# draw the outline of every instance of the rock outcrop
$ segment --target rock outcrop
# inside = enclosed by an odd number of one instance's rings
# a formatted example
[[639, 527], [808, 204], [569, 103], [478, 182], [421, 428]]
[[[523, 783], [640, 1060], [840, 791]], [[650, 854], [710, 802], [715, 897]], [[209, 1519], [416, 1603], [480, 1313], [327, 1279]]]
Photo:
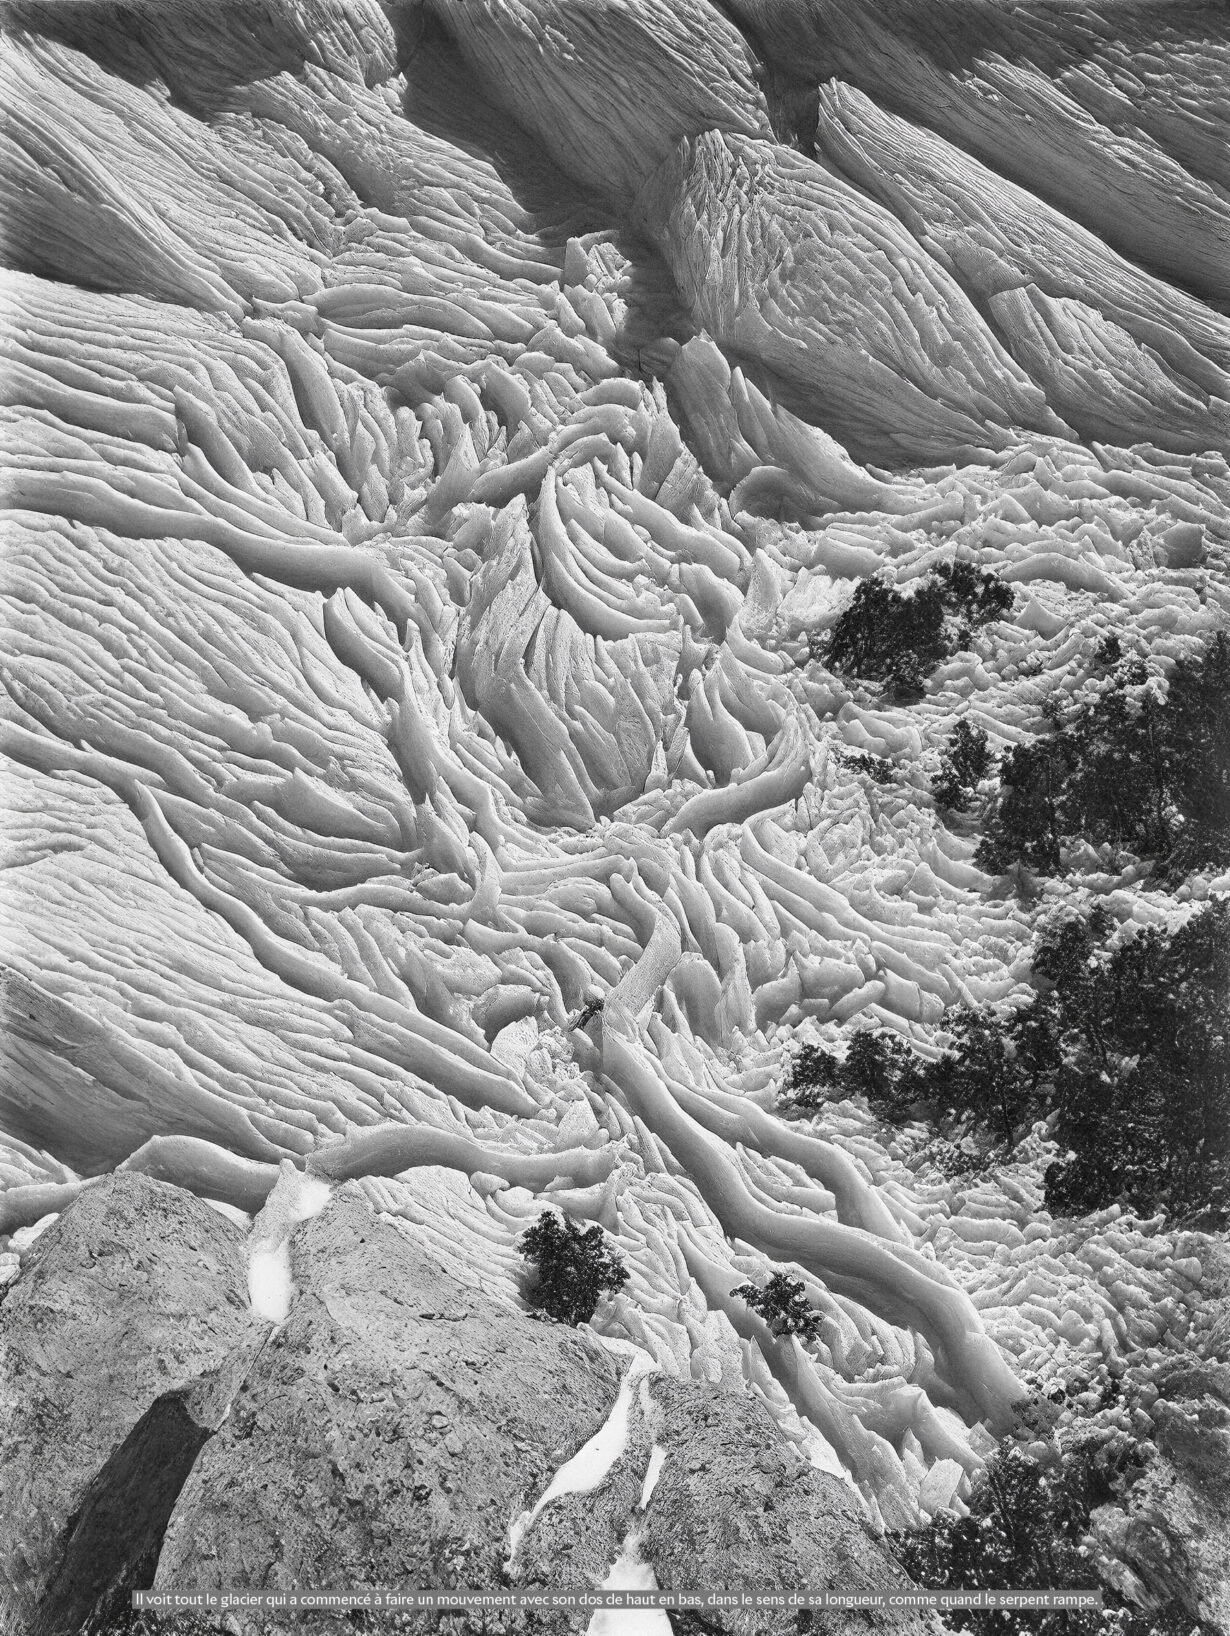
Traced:
[[[804, 1463], [775, 1437], [762, 1405], [744, 1394], [717, 1394], [692, 1382], [661, 1381], [652, 1394], [655, 1445], [666, 1451], [637, 1535], [638, 1555], [652, 1565], [660, 1585], [735, 1588], [743, 1585], [832, 1591], [844, 1595], [910, 1589], [910, 1582], [881, 1543], [870, 1538], [848, 1483]], [[895, 1612], [891, 1615], [833, 1614], [813, 1616], [835, 1636], [878, 1627], [909, 1636], [930, 1628], [930, 1620]], [[797, 1628], [792, 1613], [719, 1611], [715, 1621], [742, 1636]]]
[[[257, 1223], [246, 1246], [235, 1226], [187, 1194], [144, 1177], [122, 1175], [92, 1183], [40, 1237], [6, 1299], [2, 1384], [18, 1439], [4, 1451], [4, 1631], [67, 1636], [119, 1607], [132, 1590], [244, 1591], [539, 1588], [593, 1590], [629, 1552], [667, 1590], [725, 1587], [879, 1589], [907, 1582], [870, 1531], [849, 1485], [801, 1460], [757, 1401], [738, 1389], [658, 1376], [652, 1358], [607, 1350], [593, 1333], [538, 1320], [451, 1271], [351, 1186], [291, 1232], [292, 1301], [284, 1321], [272, 1326], [240, 1303], [241, 1269], [262, 1240]], [[713, 1612], [716, 1628], [749, 1633], [792, 1629], [793, 1614]], [[871, 1627], [834, 1617], [832, 1631]], [[600, 1433], [605, 1452], [586, 1453]]]
[[480, 1289], [463, 1285], [360, 1197], [341, 1194], [327, 1211], [297, 1230], [291, 1243], [295, 1304], [236, 1394], [230, 1416], [202, 1453], [179, 1501], [159, 1563], [157, 1582], [192, 1592], [241, 1585], [272, 1592], [302, 1586], [451, 1588], [499, 1585], [512, 1520], [546, 1488], [554, 1472], [602, 1425], [616, 1397], [618, 1370], [595, 1340], [497, 1306]]
[[0, 1311], [0, 1565], [0, 1628], [9, 1636], [76, 1630], [94, 1603], [155, 1565], [161, 1533], [181, 1483], [235, 1380], [263, 1335], [248, 1310], [243, 1236], [235, 1225], [184, 1191], [137, 1176], [115, 1175], [95, 1182], [36, 1240]]

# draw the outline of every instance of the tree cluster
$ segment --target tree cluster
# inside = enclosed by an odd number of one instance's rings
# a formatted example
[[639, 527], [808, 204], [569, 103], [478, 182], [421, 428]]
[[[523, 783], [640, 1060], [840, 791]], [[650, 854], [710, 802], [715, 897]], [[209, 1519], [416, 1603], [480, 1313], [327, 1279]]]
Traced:
[[987, 817], [977, 856], [980, 866], [998, 874], [1020, 862], [1050, 875], [1059, 871], [1061, 841], [1076, 836], [1165, 862], [1167, 873], [1177, 878], [1209, 863], [1219, 867], [1230, 863], [1230, 637], [1223, 630], [1195, 657], [1176, 663], [1166, 683], [1139, 658], [1122, 658], [1116, 638], [1106, 640], [1096, 658], [1109, 675], [1098, 697], [1065, 715], [1056, 708], [1050, 712], [1051, 731], [1038, 739], [1013, 746], [999, 765], [999, 789]]
[[880, 1109], [898, 1113], [908, 1106], [911, 1091], [925, 1092], [916, 1054], [893, 1034], [862, 1029], [851, 1036], [844, 1057], [814, 1044], [804, 1044], [793, 1059], [787, 1088], [779, 1100], [783, 1111], [794, 1114], [810, 1114], [831, 1100], [861, 1096]]
[[590, 1320], [602, 1295], [617, 1292], [627, 1281], [628, 1273], [617, 1251], [607, 1246], [602, 1229], [596, 1225], [583, 1230], [573, 1221], [548, 1210], [518, 1240], [523, 1254], [534, 1268], [529, 1291], [533, 1305], [554, 1319], [575, 1326]]
[[928, 675], [945, 659], [968, 645], [974, 629], [1000, 617], [1012, 606], [1015, 593], [992, 573], [980, 573], [967, 561], [939, 564], [911, 594], [902, 594], [878, 574], [859, 583], [851, 603], [837, 619], [826, 641], [815, 650], [833, 669], [862, 678], [890, 683], [899, 694], [919, 693]]
[[926, 1061], [893, 1035], [866, 1029], [853, 1034], [844, 1059], [816, 1045], [802, 1047], [780, 1103], [787, 1113], [809, 1113], [834, 1097], [863, 1095], [877, 1112], [895, 1122], [924, 1112], [940, 1123], [973, 1125], [1009, 1151], [1036, 1120], [1054, 1115], [1053, 1135], [1066, 1156], [1051, 1163], [1045, 1175], [1046, 1207], [1058, 1215], [1084, 1215], [1118, 1201], [1145, 1215], [1160, 1209], [1184, 1218], [1220, 1220], [1230, 1207], [1230, 898], [1209, 902], [1174, 933], [1147, 927], [1111, 949], [1105, 912], [1069, 918], [1039, 934], [1031, 962], [1039, 991], [1027, 1005], [1010, 1014], [965, 1011], [945, 1019], [952, 1045], [937, 1061]]
[[896, 780], [897, 769], [895, 764], [891, 759], [868, 753], [854, 752], [839, 749], [834, 752], [835, 759], [842, 765], [869, 776], [875, 783], [884, 786], [892, 784]]
[[945, 1618], [953, 1629], [975, 1632], [977, 1636], [1048, 1636], [1212, 1636], [1211, 1627], [1197, 1621], [1178, 1603], [1146, 1613], [1126, 1605], [1118, 1594], [1102, 1584], [1079, 1548], [1081, 1539], [1089, 1532], [1093, 1510], [1116, 1496], [1130, 1451], [1093, 1441], [1045, 1464], [1029, 1455], [1020, 1442], [1012, 1441], [994, 1457], [973, 1489], [967, 1517], [941, 1514], [923, 1529], [894, 1537], [897, 1552], [911, 1578], [926, 1588], [1102, 1589], [1106, 1605], [1101, 1610], [1020, 1612], [1005, 1610], [957, 1609], [946, 1611]]
[[1034, 960], [1034, 971], [1054, 986], [1030, 1006], [1021, 1026], [1050, 1034], [1050, 1100], [1059, 1114], [1053, 1135], [1072, 1157], [1052, 1163], [1046, 1175], [1046, 1204], [1056, 1214], [1078, 1214], [1123, 1199], [1142, 1214], [1159, 1208], [1182, 1215], [1206, 1212], [1224, 1218], [1230, 1195], [1230, 898], [1212, 901], [1172, 935], [1149, 927], [1111, 953], [1097, 944], [1103, 926], [1094, 918], [1064, 926], [1042, 945]]
[[[1097, 1589], [1097, 1575], [1079, 1554], [1079, 1539], [1087, 1527], [1091, 1508], [1082, 1471], [1048, 1478], [1040, 1464], [1014, 1444], [990, 1463], [972, 1492], [968, 1515], [961, 1518], [941, 1513], [925, 1528], [894, 1540], [903, 1565], [916, 1583], [928, 1588]], [[1045, 1636], [1102, 1636], [1101, 1613], [1032, 1613], [1027, 1625], [1018, 1613], [960, 1608], [945, 1615], [954, 1628], [993, 1636], [1016, 1629], [1014, 1621]]]

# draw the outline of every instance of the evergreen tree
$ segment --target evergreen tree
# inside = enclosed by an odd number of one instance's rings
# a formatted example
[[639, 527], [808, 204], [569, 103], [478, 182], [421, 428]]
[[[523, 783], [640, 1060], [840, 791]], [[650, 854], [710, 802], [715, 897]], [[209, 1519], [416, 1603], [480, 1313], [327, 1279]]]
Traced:
[[1049, 1166], [1046, 1178], [1047, 1207], [1061, 1213], [1082, 1213], [1124, 1198], [1142, 1213], [1162, 1208], [1178, 1214], [1224, 1216], [1230, 1197], [1230, 899], [1211, 901], [1173, 935], [1148, 927], [1110, 956], [1090, 959], [1080, 977], [1050, 953], [1044, 970], [1057, 972], [1055, 1002], [1063, 1063], [1055, 1079], [1053, 1102], [1059, 1114], [1054, 1136], [1071, 1156]]
[[780, 1103], [785, 1113], [812, 1113], [830, 1098], [863, 1096], [878, 1115], [896, 1123], [924, 1111], [943, 1128], [979, 1131], [1009, 1151], [1036, 1120], [1054, 1115], [1054, 1137], [1066, 1155], [1049, 1165], [1045, 1178], [1046, 1206], [1056, 1214], [1083, 1215], [1120, 1200], [1142, 1214], [1156, 1211], [1216, 1223], [1230, 1210], [1230, 898], [1210, 901], [1174, 933], [1148, 927], [1110, 948], [1111, 921], [1104, 911], [1070, 916], [1039, 933], [1031, 960], [1038, 993], [1016, 1011], [956, 1011], [945, 1019], [952, 1044], [937, 1061], [927, 1062], [889, 1032], [861, 1029], [851, 1037], [844, 1056], [810, 1045], [799, 1053]]
[[824, 1320], [807, 1302], [805, 1287], [801, 1281], [781, 1273], [774, 1273], [763, 1288], [747, 1282], [732, 1292], [764, 1318], [775, 1335], [795, 1334], [806, 1340], [816, 1338]]
[[862, 1095], [882, 1116], [895, 1120], [904, 1117], [926, 1087], [914, 1053], [897, 1037], [885, 1031], [861, 1029], [851, 1037], [844, 1058], [815, 1045], [804, 1045], [794, 1060], [787, 1089], [778, 1101], [784, 1113], [813, 1113], [828, 1100]]
[[990, 750], [986, 732], [962, 719], [957, 724], [949, 738], [941, 757], [940, 773], [933, 787], [935, 798], [942, 805], [956, 811], [964, 810], [975, 786], [989, 774], [994, 764], [994, 756]]
[[1014, 592], [993, 574], [979, 574], [970, 563], [954, 562], [940, 565], [908, 594], [900, 593], [878, 574], [858, 583], [852, 601], [836, 621], [826, 643], [812, 644], [815, 657], [823, 657], [832, 668], [862, 678], [886, 682], [902, 695], [920, 692], [927, 676], [942, 661], [969, 644], [973, 629], [1001, 616], [1012, 605]]
[[975, 1632], [977, 1636], [1213, 1636], [1213, 1627], [1187, 1613], [1179, 1602], [1145, 1613], [1125, 1603], [1115, 1591], [1103, 1585], [1079, 1546], [1089, 1530], [1094, 1509], [1114, 1498], [1133, 1459], [1132, 1451], [1094, 1439], [1045, 1464], [1025, 1451], [1024, 1433], [995, 1455], [975, 1485], [964, 1518], [942, 1513], [922, 1529], [892, 1536], [904, 1568], [919, 1585], [932, 1588], [1102, 1589], [1104, 1609], [1025, 1612], [960, 1608], [945, 1611], [945, 1619], [954, 1630]]
[[792, 1063], [787, 1086], [779, 1099], [784, 1111], [792, 1113], [810, 1113], [821, 1107], [840, 1083], [840, 1059], [822, 1047], [805, 1043], [799, 1050]]
[[617, 1251], [607, 1247], [602, 1229], [596, 1225], [582, 1231], [576, 1223], [553, 1212], [544, 1212], [518, 1241], [523, 1254], [535, 1267], [530, 1293], [535, 1305], [557, 1320], [575, 1326], [590, 1320], [603, 1293], [616, 1293], [627, 1281], [628, 1274]]

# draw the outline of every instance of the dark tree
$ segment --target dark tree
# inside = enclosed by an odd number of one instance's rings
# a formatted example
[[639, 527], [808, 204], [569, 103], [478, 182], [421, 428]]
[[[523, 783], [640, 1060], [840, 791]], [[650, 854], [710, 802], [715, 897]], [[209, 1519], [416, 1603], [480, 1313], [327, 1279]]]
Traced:
[[1178, 930], [1144, 929], [1110, 947], [1111, 919], [1102, 909], [1056, 922], [1038, 935], [1032, 959], [1036, 996], [1017, 1011], [954, 1011], [944, 1021], [952, 1043], [937, 1061], [926, 1061], [890, 1032], [861, 1029], [851, 1036], [844, 1056], [811, 1045], [801, 1049], [779, 1104], [785, 1114], [813, 1113], [830, 1099], [863, 1095], [878, 1116], [897, 1123], [923, 1115], [961, 1143], [997, 1143], [1009, 1151], [1037, 1120], [1054, 1115], [1053, 1134], [1065, 1156], [1050, 1163], [1045, 1176], [1046, 1207], [1058, 1215], [1082, 1215], [1119, 1202], [1144, 1215], [1158, 1211], [1213, 1227], [1230, 1215], [1230, 897], [1206, 903]]
[[812, 644], [815, 657], [823, 657], [833, 669], [863, 678], [889, 683], [902, 696], [920, 692], [929, 673], [946, 658], [968, 644], [973, 629], [999, 617], [1012, 605], [1014, 592], [992, 574], [980, 574], [967, 562], [941, 564], [909, 594], [899, 592], [878, 574], [858, 584], [852, 600], [835, 623], [826, 643]]
[[783, 1113], [812, 1113], [829, 1100], [862, 1095], [880, 1116], [893, 1120], [902, 1120], [925, 1091], [924, 1076], [913, 1051], [889, 1032], [861, 1029], [851, 1036], [844, 1059], [818, 1046], [804, 1045], [794, 1061], [788, 1086], [779, 1100]]
[[[971, 1496], [968, 1517], [940, 1516], [931, 1526], [897, 1541], [906, 1570], [921, 1584], [937, 1587], [952, 1585], [972, 1589], [1009, 1585], [1023, 1589], [1096, 1587], [1098, 1577], [1077, 1552], [1082, 1521], [1087, 1526], [1089, 1512], [1080, 1495], [1070, 1495], [1063, 1486], [1046, 1484], [1040, 1465], [1014, 1445], [990, 1463]], [[962, 1628], [980, 1628], [971, 1622]]]
[[1061, 823], [1059, 803], [1069, 768], [1069, 747], [1061, 737], [1015, 745], [1002, 760], [999, 773], [1000, 791], [975, 857], [980, 867], [998, 875], [1019, 861], [1048, 874], [1059, 869]]
[[784, 1112], [810, 1113], [820, 1107], [839, 1086], [841, 1062], [836, 1055], [819, 1046], [805, 1043], [799, 1050], [793, 1060], [787, 1085], [780, 1099]]
[[[1162, 694], [1161, 681], [1140, 659], [1117, 660], [1098, 698], [1065, 714], [1056, 700], [1046, 714], [1053, 731], [1030, 743], [1016, 746], [1000, 764], [1000, 792], [989, 813], [977, 857], [981, 866], [999, 874], [1019, 861], [1048, 874], [1059, 870], [1062, 838], [1079, 837], [1164, 861], [1164, 873], [1175, 879], [1201, 866], [1230, 864], [1230, 638], [1221, 631], [1200, 656], [1175, 664]], [[1111, 663], [1117, 650], [1107, 639], [1098, 650], [1099, 662]]]
[[1012, 1027], [995, 1018], [972, 1013], [960, 1013], [947, 1023], [955, 1041], [951, 1049], [930, 1069], [927, 1086], [937, 1112], [960, 1118], [972, 1118], [975, 1124], [989, 1130], [1011, 1151], [1022, 1128], [1040, 1111], [1040, 1100], [1031, 1067], [1018, 1051]]
[[967, 628], [977, 627], [997, 619], [1012, 608], [1015, 599], [1011, 587], [990, 572], [979, 573], [972, 563], [955, 559], [952, 563], [939, 563], [932, 572], [942, 585], [947, 607], [962, 619]]
[[1119, 1201], [1144, 1214], [1162, 1209], [1179, 1216], [1218, 1221], [1230, 1203], [1230, 899], [1211, 902], [1172, 935], [1150, 927], [1111, 950], [1106, 946], [1111, 923], [1103, 911], [1068, 919], [1039, 934], [1031, 965], [1040, 991], [1027, 1006], [1011, 1014], [960, 1012], [946, 1020], [954, 1043], [940, 1060], [923, 1071], [923, 1093], [937, 1118], [972, 1121], [1010, 1147], [1035, 1120], [1055, 1113], [1054, 1137], [1067, 1154], [1047, 1167], [1046, 1206], [1058, 1215], [1081, 1215]]
[[546, 1211], [518, 1240], [523, 1254], [535, 1267], [529, 1293], [534, 1305], [556, 1320], [575, 1326], [590, 1320], [602, 1294], [619, 1291], [629, 1276], [617, 1251], [607, 1247], [602, 1229], [596, 1225], [582, 1231], [572, 1220]]
[[891, 1033], [860, 1029], [851, 1039], [843, 1066], [842, 1081], [846, 1094], [863, 1095], [871, 1104], [885, 1104], [895, 1109], [915, 1099], [918, 1088], [914, 1079], [914, 1053]]
[[1169, 792], [1183, 824], [1174, 838], [1170, 873], [1179, 877], [1206, 865], [1223, 866], [1230, 861], [1230, 635], [1221, 631], [1198, 660], [1178, 663], [1170, 677], [1167, 695], [1163, 758]]
[[930, 669], [944, 657], [942, 592], [938, 584], [926, 584], [909, 596], [903, 596], [878, 575], [859, 583], [849, 607], [838, 618], [828, 642], [827, 659], [832, 668], [865, 678], [900, 681], [910, 672]]
[[739, 1286], [733, 1293], [761, 1316], [776, 1336], [792, 1334], [807, 1340], [816, 1338], [824, 1320], [808, 1303], [805, 1288], [801, 1281], [781, 1273], [773, 1273], [763, 1289], [751, 1283]]
[[842, 764], [867, 775], [877, 784], [884, 786], [894, 783], [896, 774], [896, 767], [892, 760], [877, 755], [839, 750], [835, 756]]
[[931, 1588], [1102, 1589], [1105, 1610], [1019, 1612], [956, 1608], [943, 1615], [953, 1629], [973, 1632], [980, 1636], [1145, 1636], [1212, 1636], [1213, 1627], [1191, 1616], [1177, 1601], [1147, 1614], [1127, 1604], [1112, 1588], [1102, 1585], [1079, 1545], [1090, 1529], [1093, 1509], [1115, 1497], [1136, 1459], [1132, 1450], [1090, 1439], [1044, 1466], [1014, 1440], [993, 1458], [971, 1493], [968, 1516], [939, 1515], [923, 1529], [893, 1536], [893, 1543], [907, 1572], [920, 1585]]
[[1102, 639], [1095, 651], [1095, 663], [1103, 667], [1111, 668], [1118, 664], [1122, 656], [1122, 649], [1119, 637], [1115, 633], [1111, 633]]
[[986, 732], [962, 719], [953, 730], [942, 753], [939, 775], [933, 787], [935, 798], [942, 805], [956, 811], [964, 809], [975, 786], [991, 772], [995, 758], [990, 750]]
[[1052, 1000], [1063, 1061], [1054, 1083], [1053, 1102], [1059, 1114], [1054, 1136], [1071, 1155], [1050, 1165], [1046, 1177], [1046, 1204], [1057, 1213], [1079, 1214], [1122, 1199], [1144, 1213], [1160, 1208], [1180, 1215], [1221, 1218], [1230, 1202], [1230, 902], [1223, 898], [1208, 904], [1172, 935], [1149, 927], [1112, 953], [1081, 964], [1070, 949], [1044, 949], [1042, 971], [1056, 982]]

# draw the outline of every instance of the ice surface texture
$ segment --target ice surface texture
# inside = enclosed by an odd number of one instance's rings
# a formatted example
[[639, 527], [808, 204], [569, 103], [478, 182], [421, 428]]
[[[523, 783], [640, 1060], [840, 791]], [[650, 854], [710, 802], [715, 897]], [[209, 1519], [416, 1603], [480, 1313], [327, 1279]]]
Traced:
[[[1111, 629], [1165, 668], [1224, 620], [1230, 386], [1224, 7], [924, 5], [611, 0], [432, 0], [432, 4], [9, 6], [0, 69], [8, 208], [3, 354], [6, 1015], [0, 1229], [9, 1233], [63, 1207], [84, 1179], [127, 1164], [254, 1215], [288, 1161], [328, 1183], [358, 1177], [372, 1199], [512, 1303], [519, 1234], [547, 1203], [604, 1225], [629, 1263], [630, 1283], [595, 1321], [680, 1376], [751, 1384], [790, 1436], [848, 1474], [874, 1513], [903, 1524], [960, 1498], [1031, 1371], [1068, 1354], [1124, 1357], [1181, 1330], [1200, 1267], [1179, 1235], [1104, 1219], [1062, 1228], [1041, 1212], [1042, 1136], [989, 1178], [952, 1182], [852, 1104], [805, 1128], [773, 1112], [792, 1047], [867, 1020], [931, 1048], [945, 1007], [1023, 997], [1036, 906], [996, 889], [934, 809], [927, 770], [959, 717], [1005, 747], [1039, 731], [1045, 701], [1088, 685], [1088, 652]], [[901, 589], [956, 555], [1001, 574], [1017, 600], [904, 705], [827, 671], [809, 651], [864, 575], [881, 570]], [[780, 1266], [801, 1277], [827, 1325], [814, 1345], [774, 1336], [732, 1291]], [[1086, 873], [1118, 921], [1163, 921], [1185, 911], [1162, 888]], [[276, 1233], [254, 1246], [255, 1295], [277, 1316], [294, 1296]], [[843, 752], [888, 758], [888, 782], [874, 783]]]

